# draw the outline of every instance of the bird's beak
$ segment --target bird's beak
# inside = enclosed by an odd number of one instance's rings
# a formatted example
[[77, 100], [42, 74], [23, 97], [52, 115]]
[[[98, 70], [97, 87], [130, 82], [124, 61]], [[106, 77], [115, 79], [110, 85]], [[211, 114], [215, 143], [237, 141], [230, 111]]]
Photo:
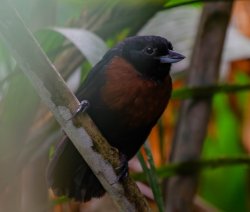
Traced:
[[176, 52], [172, 50], [169, 50], [169, 53], [166, 55], [159, 57], [157, 58], [159, 59], [161, 63], [176, 63], [184, 59], [186, 57], [184, 56], [183, 55]]

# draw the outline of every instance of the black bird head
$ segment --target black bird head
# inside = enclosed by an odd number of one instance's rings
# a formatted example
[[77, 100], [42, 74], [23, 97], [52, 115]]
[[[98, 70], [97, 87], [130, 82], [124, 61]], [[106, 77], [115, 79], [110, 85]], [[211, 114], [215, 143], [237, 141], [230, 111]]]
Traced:
[[121, 43], [117, 46], [121, 51], [122, 56], [135, 67], [138, 72], [147, 77], [159, 80], [164, 78], [169, 73], [170, 69], [172, 63], [178, 62], [185, 58], [184, 56], [174, 51], [171, 43], [166, 39], [162, 37], [158, 36], [136, 36], [134, 37], [130, 37], [126, 39]]

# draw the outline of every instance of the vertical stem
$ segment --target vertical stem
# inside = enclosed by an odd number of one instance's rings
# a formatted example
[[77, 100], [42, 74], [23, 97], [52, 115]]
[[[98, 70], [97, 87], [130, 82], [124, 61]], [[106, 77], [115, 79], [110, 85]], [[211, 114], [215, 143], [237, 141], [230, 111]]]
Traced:
[[[218, 77], [223, 47], [227, 28], [230, 18], [233, 2], [219, 2], [217, 3], [206, 3], [204, 7], [194, 49], [187, 83], [189, 87], [196, 86], [203, 86], [210, 85], [216, 82]], [[174, 145], [171, 154], [170, 162], [180, 162], [198, 159], [200, 156], [204, 139], [206, 135], [207, 126], [211, 109], [211, 102], [212, 96], [205, 96], [201, 98], [192, 99], [184, 101], [181, 107], [178, 123], [174, 140]], [[179, 211], [192, 211], [192, 207], [193, 197], [197, 189], [197, 182], [198, 176], [195, 174], [189, 174], [184, 176], [177, 176], [170, 179], [167, 185], [167, 194], [166, 207], [168, 212]]]

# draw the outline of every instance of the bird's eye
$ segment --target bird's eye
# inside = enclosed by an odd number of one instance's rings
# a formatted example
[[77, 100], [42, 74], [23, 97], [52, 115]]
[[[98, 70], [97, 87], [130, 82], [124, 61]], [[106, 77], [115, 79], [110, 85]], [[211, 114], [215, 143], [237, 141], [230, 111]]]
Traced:
[[149, 55], [150, 55], [154, 54], [155, 50], [151, 47], [147, 47], [145, 50], [145, 52]]

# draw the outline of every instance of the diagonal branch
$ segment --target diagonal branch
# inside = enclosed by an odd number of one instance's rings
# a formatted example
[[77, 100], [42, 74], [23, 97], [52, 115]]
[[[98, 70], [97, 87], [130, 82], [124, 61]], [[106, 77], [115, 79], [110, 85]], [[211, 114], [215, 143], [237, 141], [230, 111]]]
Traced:
[[54, 115], [56, 119], [96, 175], [113, 200], [121, 211], [148, 211], [149, 209], [146, 201], [131, 178], [128, 178], [121, 183], [116, 182], [117, 178], [113, 167], [119, 166], [119, 158], [117, 150], [111, 147], [102, 136], [90, 118], [85, 114], [78, 117], [75, 123], [71, 121], [67, 121], [71, 116], [72, 112], [76, 110], [79, 104], [75, 96], [70, 92], [61, 76], [60, 76], [46, 56], [42, 51], [32, 34], [26, 27], [16, 11], [8, 0], [2, 0], [0, 10], [0, 35], [9, 50], [22, 70], [29, 79], [42, 100], [48, 107]]

